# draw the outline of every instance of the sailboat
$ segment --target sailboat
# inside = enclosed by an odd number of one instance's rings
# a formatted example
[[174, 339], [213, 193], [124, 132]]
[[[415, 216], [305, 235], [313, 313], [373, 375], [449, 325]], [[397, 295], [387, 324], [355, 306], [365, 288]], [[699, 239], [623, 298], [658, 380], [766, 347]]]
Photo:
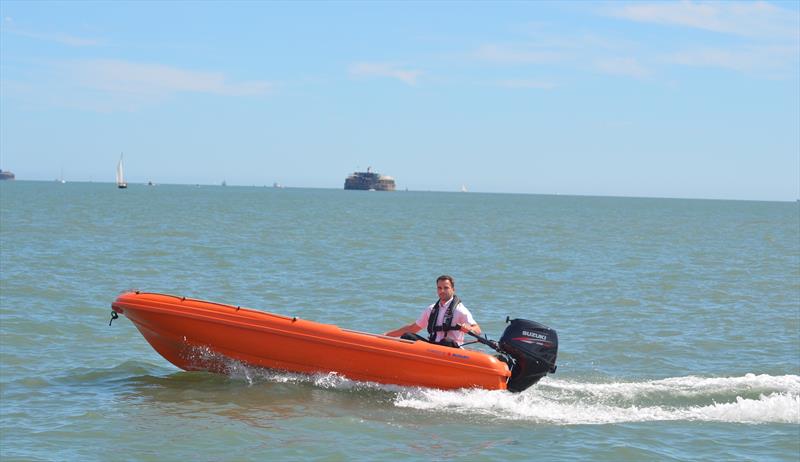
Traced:
[[117, 187], [121, 189], [127, 188], [127, 184], [124, 179], [123, 166], [123, 158], [121, 153], [120, 159], [117, 166], [116, 175], [116, 179]]

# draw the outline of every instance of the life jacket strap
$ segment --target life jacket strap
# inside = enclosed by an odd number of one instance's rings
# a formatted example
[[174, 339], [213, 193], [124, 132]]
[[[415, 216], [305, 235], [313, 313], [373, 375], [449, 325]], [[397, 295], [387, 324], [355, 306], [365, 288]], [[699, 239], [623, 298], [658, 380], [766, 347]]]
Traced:
[[453, 311], [461, 302], [459, 298], [454, 294], [450, 304], [449, 304], [441, 325], [436, 324], [438, 318], [440, 306], [439, 305], [439, 301], [437, 300], [432, 309], [429, 316], [427, 330], [429, 334], [429, 342], [434, 343], [438, 332], [444, 332], [444, 337], [447, 337], [447, 332], [460, 329], [460, 327], [453, 324]]

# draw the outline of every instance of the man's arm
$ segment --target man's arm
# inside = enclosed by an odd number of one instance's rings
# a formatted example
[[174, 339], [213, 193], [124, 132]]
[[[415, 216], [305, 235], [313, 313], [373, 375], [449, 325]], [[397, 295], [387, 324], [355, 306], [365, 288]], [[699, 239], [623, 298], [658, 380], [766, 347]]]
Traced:
[[422, 328], [413, 321], [412, 323], [391, 331], [385, 333], [386, 336], [399, 337], [406, 333], [416, 333]]
[[461, 330], [466, 333], [466, 332], [470, 332], [470, 331], [477, 335], [481, 335], [482, 332], [480, 327], [477, 323], [473, 324], [466, 324], [466, 323], [461, 325]]

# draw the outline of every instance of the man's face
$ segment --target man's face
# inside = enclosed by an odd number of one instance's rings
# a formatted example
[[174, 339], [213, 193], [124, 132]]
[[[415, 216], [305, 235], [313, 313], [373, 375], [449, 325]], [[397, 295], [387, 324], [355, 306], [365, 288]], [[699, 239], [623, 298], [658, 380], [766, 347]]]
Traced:
[[440, 301], [444, 302], [448, 300], [452, 297], [454, 293], [454, 289], [449, 280], [442, 280], [437, 282], [437, 291]]

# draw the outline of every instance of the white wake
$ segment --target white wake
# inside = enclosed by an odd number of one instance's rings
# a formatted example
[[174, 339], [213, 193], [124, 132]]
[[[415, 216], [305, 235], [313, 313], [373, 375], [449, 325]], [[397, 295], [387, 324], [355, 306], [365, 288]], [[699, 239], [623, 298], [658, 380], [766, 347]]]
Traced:
[[738, 377], [701, 377], [695, 376], [675, 377], [657, 380], [592, 382], [546, 377], [523, 393], [469, 389], [450, 391], [353, 381], [334, 373], [303, 374], [275, 371], [253, 367], [217, 354], [206, 348], [196, 348], [193, 352], [198, 361], [220, 365], [228, 376], [255, 384], [261, 382], [286, 383], [309, 383], [322, 388], [353, 390], [381, 390], [395, 394], [394, 405], [398, 407], [509, 420], [521, 420], [539, 423], [569, 425], [680, 420], [758, 424], [769, 423], [800, 424], [800, 375], [779, 376], [748, 374]]
[[649, 381], [597, 383], [544, 378], [540, 383], [520, 394], [496, 391], [476, 390], [461, 390], [453, 392], [423, 389], [399, 393], [395, 402], [396, 406], [468, 414], [478, 414], [494, 418], [566, 425], [679, 420], [748, 423], [785, 423], [800, 424], [800, 376], [793, 375], [777, 376], [748, 374], [742, 377], [708, 378], [691, 376]]

